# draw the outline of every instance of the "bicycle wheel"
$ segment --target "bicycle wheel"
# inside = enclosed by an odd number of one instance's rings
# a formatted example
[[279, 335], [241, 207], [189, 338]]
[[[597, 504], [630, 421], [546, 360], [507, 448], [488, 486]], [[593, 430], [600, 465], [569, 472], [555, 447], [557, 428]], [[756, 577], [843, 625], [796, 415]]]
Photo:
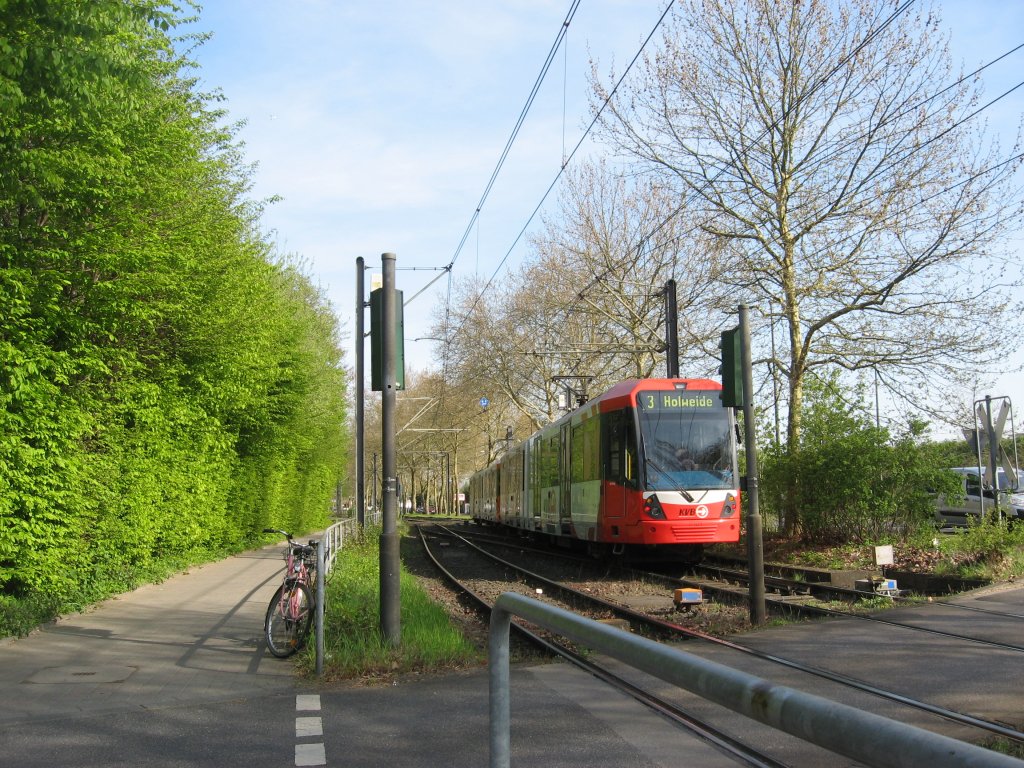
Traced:
[[278, 588], [268, 607], [265, 623], [265, 635], [268, 648], [273, 656], [283, 658], [291, 655], [301, 648], [308, 634], [313, 615], [312, 607], [313, 603], [310, 593], [305, 584], [285, 584]]

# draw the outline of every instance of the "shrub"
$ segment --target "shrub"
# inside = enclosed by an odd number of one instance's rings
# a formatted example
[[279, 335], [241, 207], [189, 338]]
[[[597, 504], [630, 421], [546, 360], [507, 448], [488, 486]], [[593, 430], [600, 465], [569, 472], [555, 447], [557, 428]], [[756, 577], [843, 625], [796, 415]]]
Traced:
[[797, 507], [800, 511], [800, 533], [805, 540], [824, 544], [895, 541], [931, 524], [935, 492], [955, 493], [959, 482], [945, 470], [933, 447], [923, 441], [925, 424], [912, 421], [904, 432], [894, 438], [886, 428], [878, 428], [845, 399], [835, 379], [808, 385], [802, 442], [795, 452], [774, 444], [762, 452], [760, 487], [766, 513], [780, 515], [790, 475], [796, 475]]

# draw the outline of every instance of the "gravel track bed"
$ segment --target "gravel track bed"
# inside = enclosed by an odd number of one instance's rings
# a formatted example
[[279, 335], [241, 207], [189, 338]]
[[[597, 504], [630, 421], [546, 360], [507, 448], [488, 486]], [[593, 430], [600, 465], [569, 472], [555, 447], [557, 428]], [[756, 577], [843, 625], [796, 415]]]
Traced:
[[[708, 602], [683, 610], [675, 609], [671, 587], [623, 574], [622, 569], [597, 561], [565, 559], [559, 553], [539, 554], [523, 549], [477, 543], [480, 547], [517, 566], [590, 595], [702, 632], [718, 635], [734, 634], [750, 628], [748, 612], [745, 608]], [[547, 587], [535, 583], [506, 566], [490, 561], [460, 541], [427, 530], [428, 541], [436, 556], [453, 575], [491, 604], [503, 592], [512, 591], [557, 605], [598, 620], [613, 618], [610, 611], [569, 597], [564, 598]], [[403, 544], [402, 552], [407, 569], [414, 573], [435, 600], [442, 605], [467, 635], [485, 647], [487, 631], [485, 622], [442, 577], [424, 553], [414, 530]]]

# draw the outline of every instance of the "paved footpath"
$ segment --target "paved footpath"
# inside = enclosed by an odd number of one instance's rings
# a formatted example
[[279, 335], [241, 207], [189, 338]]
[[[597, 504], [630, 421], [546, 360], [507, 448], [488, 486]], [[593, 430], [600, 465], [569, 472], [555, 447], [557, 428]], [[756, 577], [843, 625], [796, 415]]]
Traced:
[[253, 694], [292, 691], [295, 685], [292, 664], [275, 659], [265, 652], [262, 633], [264, 615], [283, 568], [283, 545], [246, 553], [203, 566], [105, 602], [84, 613], [67, 616], [25, 638], [0, 640], [0, 728], [38, 720], [221, 701]]

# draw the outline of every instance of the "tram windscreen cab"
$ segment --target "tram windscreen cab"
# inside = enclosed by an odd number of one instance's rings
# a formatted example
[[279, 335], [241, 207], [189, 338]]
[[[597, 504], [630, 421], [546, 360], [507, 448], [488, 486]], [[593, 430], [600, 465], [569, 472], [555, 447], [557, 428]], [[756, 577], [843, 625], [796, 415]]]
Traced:
[[676, 490], [734, 489], [737, 485], [737, 460], [732, 411], [722, 405], [720, 390], [647, 390], [636, 393], [636, 408], [641, 449], [642, 485], [648, 490]]

